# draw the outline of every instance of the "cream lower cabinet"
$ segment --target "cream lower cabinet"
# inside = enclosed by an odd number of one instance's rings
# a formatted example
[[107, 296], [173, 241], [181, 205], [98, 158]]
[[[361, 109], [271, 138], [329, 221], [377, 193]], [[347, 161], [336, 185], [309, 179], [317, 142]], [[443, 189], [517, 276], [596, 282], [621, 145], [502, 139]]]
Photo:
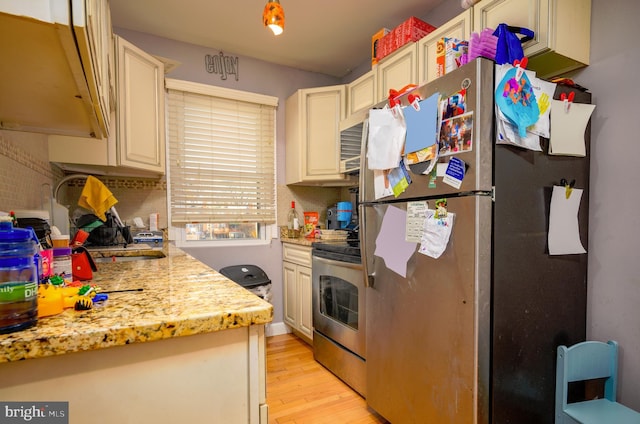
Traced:
[[49, 161], [57, 163], [63, 170], [90, 173], [97, 172], [108, 175], [137, 176], [152, 176], [165, 174], [164, 77], [164, 66], [161, 62], [120, 37], [115, 36], [116, 64], [116, 92], [115, 109], [112, 113], [114, 124], [107, 139], [97, 139], [51, 135], [48, 140]]
[[70, 416], [64, 419], [40, 420], [8, 420], [16, 422], [66, 422], [74, 424], [152, 423], [156, 424], [191, 423], [217, 423], [268, 424], [268, 406], [266, 402], [266, 345], [263, 325], [252, 326], [143, 343], [136, 343], [104, 349], [99, 349], [0, 364], [0, 398], [4, 401], [48, 402], [53, 399], [69, 402]]
[[473, 31], [478, 32], [487, 27], [496, 28], [500, 23], [529, 28], [535, 32], [535, 38], [523, 45], [525, 54], [529, 59], [528, 68], [537, 72], [538, 77], [549, 78], [589, 65], [591, 4], [591, 0], [483, 0], [473, 6], [474, 20]]
[[311, 257], [311, 247], [303, 246], [287, 243], [283, 243], [283, 265], [284, 319], [285, 323], [291, 327], [294, 333], [301, 337], [302, 339], [311, 344], [313, 336], [312, 313], [312, 280]]
[[347, 178], [340, 171], [340, 144], [339, 123], [345, 116], [345, 85], [337, 85], [317, 88], [301, 89], [296, 92], [286, 100], [285, 113], [286, 147], [286, 184], [317, 185], [345, 182]]

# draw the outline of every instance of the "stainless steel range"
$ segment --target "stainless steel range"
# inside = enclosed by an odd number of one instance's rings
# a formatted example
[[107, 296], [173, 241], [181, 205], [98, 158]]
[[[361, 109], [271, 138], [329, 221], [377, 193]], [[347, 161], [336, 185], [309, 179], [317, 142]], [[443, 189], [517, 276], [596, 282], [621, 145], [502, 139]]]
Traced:
[[355, 239], [341, 242], [314, 243], [312, 251], [313, 324], [314, 328], [313, 346], [315, 359], [364, 397], [366, 383], [365, 359], [366, 355], [365, 336], [365, 286], [363, 268], [361, 264], [359, 241]]

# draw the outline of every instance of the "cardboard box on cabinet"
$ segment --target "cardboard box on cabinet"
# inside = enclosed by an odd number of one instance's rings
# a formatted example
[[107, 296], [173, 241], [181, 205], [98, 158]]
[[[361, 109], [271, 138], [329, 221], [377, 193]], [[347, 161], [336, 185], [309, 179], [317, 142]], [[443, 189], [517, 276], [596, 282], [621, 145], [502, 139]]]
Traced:
[[372, 66], [378, 63], [377, 53], [378, 45], [379, 41], [386, 35], [391, 31], [387, 28], [382, 28], [372, 36], [371, 55], [372, 61]]
[[436, 60], [437, 70], [436, 75], [439, 77], [451, 72], [466, 63], [468, 51], [468, 41], [444, 37], [437, 41], [436, 56]]
[[410, 17], [378, 41], [376, 55], [378, 60], [380, 60], [392, 53], [399, 48], [410, 42], [415, 42], [427, 35], [437, 28], [415, 17]]

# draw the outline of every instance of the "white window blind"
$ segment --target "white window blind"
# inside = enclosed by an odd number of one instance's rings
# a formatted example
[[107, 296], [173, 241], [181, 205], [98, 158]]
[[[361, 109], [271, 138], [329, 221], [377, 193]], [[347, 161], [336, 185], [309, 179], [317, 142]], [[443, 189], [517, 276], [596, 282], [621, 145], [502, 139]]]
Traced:
[[277, 98], [204, 85], [167, 79], [168, 107], [169, 180], [171, 219], [175, 223], [207, 223], [244, 222], [275, 223], [276, 205], [275, 172], [275, 110]]

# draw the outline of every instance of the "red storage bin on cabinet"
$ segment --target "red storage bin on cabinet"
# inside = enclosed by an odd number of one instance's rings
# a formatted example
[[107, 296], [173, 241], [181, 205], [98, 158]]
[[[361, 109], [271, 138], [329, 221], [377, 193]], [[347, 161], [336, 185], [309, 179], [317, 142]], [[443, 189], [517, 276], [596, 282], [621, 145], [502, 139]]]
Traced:
[[378, 61], [392, 53], [399, 48], [410, 42], [415, 42], [422, 38], [436, 29], [437, 28], [415, 17], [411, 17], [405, 21], [379, 40], [376, 53]]

